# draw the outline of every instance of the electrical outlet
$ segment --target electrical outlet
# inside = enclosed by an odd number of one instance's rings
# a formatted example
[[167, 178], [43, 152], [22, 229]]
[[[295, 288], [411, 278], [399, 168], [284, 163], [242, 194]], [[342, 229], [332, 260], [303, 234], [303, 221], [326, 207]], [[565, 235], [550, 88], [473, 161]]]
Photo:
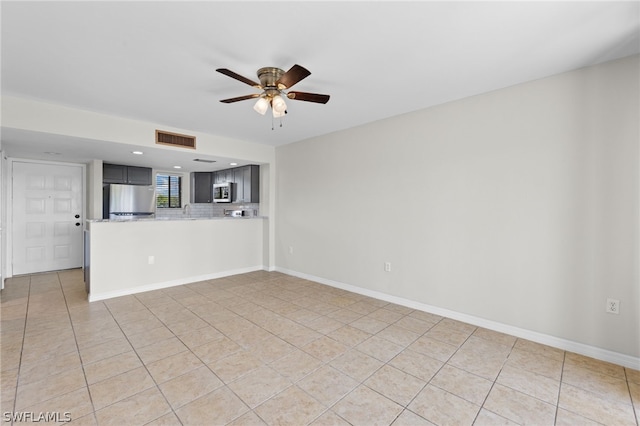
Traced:
[[293, 254], [294, 253], [294, 249], [293, 246], [289, 246], [289, 254]]
[[384, 269], [386, 272], [390, 272], [391, 270], [391, 263], [389, 262], [385, 262], [384, 265]]
[[148, 257], [148, 264], [151, 265], [155, 263], [155, 256], [151, 256], [153, 255], [149, 256]]
[[615, 314], [619, 314], [620, 306], [620, 302], [619, 300], [611, 299], [607, 299], [605, 312]]

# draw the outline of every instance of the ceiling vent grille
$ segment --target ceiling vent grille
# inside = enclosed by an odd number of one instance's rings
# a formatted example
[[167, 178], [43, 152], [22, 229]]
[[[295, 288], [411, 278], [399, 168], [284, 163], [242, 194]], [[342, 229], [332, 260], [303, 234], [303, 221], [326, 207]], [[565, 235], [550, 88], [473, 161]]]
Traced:
[[196, 140], [195, 136], [191, 136], [168, 132], [164, 131], [156, 130], [156, 144], [168, 145], [185, 148], [196, 149]]

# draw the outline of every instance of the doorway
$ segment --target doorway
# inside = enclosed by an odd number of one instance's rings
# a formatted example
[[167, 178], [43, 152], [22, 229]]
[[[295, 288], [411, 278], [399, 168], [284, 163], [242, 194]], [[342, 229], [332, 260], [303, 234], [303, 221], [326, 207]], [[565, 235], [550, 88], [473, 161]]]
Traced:
[[82, 267], [83, 257], [83, 180], [84, 170], [83, 165], [42, 163], [13, 160], [12, 165], [12, 274], [17, 275]]

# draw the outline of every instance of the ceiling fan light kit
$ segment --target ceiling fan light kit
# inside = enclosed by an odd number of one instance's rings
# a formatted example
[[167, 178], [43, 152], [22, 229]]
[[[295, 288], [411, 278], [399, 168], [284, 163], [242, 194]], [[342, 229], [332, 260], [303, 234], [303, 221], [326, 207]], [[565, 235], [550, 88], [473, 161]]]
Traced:
[[[287, 112], [286, 110], [281, 111], [279, 112], [272, 108], [272, 112], [273, 118], [280, 118], [284, 117]], [[280, 124], [280, 127], [282, 127], [282, 124]]]
[[254, 110], [259, 113], [259, 114], [264, 115], [269, 107], [270, 104], [266, 97], [260, 97], [254, 106]]
[[274, 113], [279, 113], [277, 114], [284, 113], [286, 110], [286, 104], [281, 96], [279, 94], [274, 96], [271, 102]]
[[258, 98], [253, 108], [259, 114], [264, 115], [270, 106], [272, 110], [272, 114], [274, 118], [282, 118], [287, 112], [287, 106], [284, 98], [295, 100], [326, 104], [331, 96], [320, 94], [303, 92], [285, 91], [311, 74], [308, 70], [301, 66], [296, 64], [286, 72], [281, 69], [273, 67], [265, 67], [261, 68], [256, 72], [260, 83], [254, 81], [225, 68], [219, 68], [216, 71], [235, 79], [262, 91], [262, 93], [243, 96], [221, 100], [220, 102], [227, 103], [232, 103], [245, 100]]

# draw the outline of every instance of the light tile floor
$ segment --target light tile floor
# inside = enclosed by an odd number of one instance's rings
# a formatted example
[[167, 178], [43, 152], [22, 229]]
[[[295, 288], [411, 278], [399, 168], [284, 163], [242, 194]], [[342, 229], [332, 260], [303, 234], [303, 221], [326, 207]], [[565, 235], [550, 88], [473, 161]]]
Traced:
[[128, 425], [263, 425], [390, 425], [490, 425], [494, 424], [577, 425], [600, 424], [637, 425], [640, 414], [640, 372], [411, 309], [279, 273], [257, 272], [191, 284], [88, 304], [80, 269], [10, 278], [1, 294], [1, 401], [2, 421], [6, 423], [14, 413], [38, 418], [42, 413], [72, 419], [71, 424]]

